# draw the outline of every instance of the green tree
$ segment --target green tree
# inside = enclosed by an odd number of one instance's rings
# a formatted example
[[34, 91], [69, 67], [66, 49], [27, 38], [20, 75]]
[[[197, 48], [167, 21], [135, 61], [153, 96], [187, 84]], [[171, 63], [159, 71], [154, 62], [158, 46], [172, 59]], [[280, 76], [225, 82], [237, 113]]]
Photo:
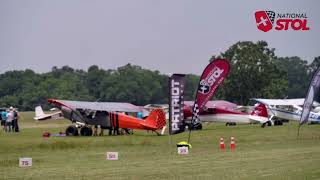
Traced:
[[288, 85], [287, 96], [289, 98], [300, 98], [305, 96], [307, 88], [308, 88], [310, 76], [308, 72], [308, 66], [307, 61], [305, 61], [296, 56], [294, 57], [277, 58], [275, 61], [278, 68], [285, 72], [285, 76], [282, 78], [288, 81]]
[[244, 42], [239, 42], [231, 46], [226, 52], [222, 53], [219, 57], [225, 58], [229, 60], [231, 66], [231, 70], [227, 78], [223, 84], [219, 92], [220, 97], [224, 97], [228, 100], [242, 104], [247, 104], [250, 98], [256, 97], [273, 98], [277, 97], [282, 99], [284, 95], [285, 97], [287, 86], [287, 82], [281, 80], [285, 74], [279, 69], [278, 69], [274, 62], [275, 57], [274, 53], [274, 49], [269, 49], [267, 42], [263, 41], [259, 41], [255, 43], [248, 41], [242, 41]]
[[198, 87], [200, 77], [196, 75], [191, 74], [187, 74], [186, 76], [185, 89], [184, 94], [184, 98], [185, 100], [189, 100], [193, 101], [194, 100], [196, 95], [196, 91]]

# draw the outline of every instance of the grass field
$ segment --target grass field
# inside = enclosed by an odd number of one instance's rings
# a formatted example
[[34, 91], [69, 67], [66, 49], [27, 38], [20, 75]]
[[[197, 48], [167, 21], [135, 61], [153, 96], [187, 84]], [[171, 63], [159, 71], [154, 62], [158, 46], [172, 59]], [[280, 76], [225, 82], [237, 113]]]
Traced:
[[[0, 140], [0, 179], [124, 179], [299, 179], [320, 179], [320, 125], [306, 125], [302, 127], [300, 137], [297, 139], [297, 123], [289, 123], [282, 126], [267, 127], [263, 129], [258, 125], [239, 125], [227, 128], [224, 124], [209, 124], [204, 126], [204, 131], [192, 131], [191, 143], [193, 147], [187, 155], [178, 155], [175, 143], [187, 139], [187, 133], [171, 136], [160, 136], [142, 131], [135, 131], [134, 135], [93, 137], [51, 137], [47, 139], [42, 139], [42, 132], [47, 131], [54, 133], [63, 132], [70, 121], [64, 120], [37, 122], [32, 120], [33, 113], [21, 113], [20, 127], [21, 133], [4, 133], [1, 129]], [[224, 152], [219, 151], [219, 138], [224, 136], [227, 148], [230, 136], [234, 136], [236, 140], [236, 150], [231, 153], [228, 149]], [[18, 167], [18, 157], [33, 157], [33, 167], [23, 168]], [[119, 161], [108, 161], [104, 159], [106, 151], [119, 151]]]

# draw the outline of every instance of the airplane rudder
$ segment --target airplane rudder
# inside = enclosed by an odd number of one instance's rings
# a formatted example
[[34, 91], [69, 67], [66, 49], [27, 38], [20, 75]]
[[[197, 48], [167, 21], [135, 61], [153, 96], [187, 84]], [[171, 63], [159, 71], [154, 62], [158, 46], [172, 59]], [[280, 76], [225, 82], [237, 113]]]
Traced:
[[264, 117], [268, 117], [268, 114], [267, 109], [265, 105], [261, 103], [259, 103], [255, 105], [254, 109], [251, 114], [252, 115], [260, 116]]
[[37, 106], [35, 109], [35, 114], [36, 116], [40, 116], [44, 114], [43, 110], [41, 106]]
[[147, 119], [147, 121], [153, 121], [151, 122], [155, 123], [156, 127], [159, 129], [165, 126], [166, 125], [166, 121], [165, 112], [161, 109], [156, 109], [152, 110], [152, 111]]

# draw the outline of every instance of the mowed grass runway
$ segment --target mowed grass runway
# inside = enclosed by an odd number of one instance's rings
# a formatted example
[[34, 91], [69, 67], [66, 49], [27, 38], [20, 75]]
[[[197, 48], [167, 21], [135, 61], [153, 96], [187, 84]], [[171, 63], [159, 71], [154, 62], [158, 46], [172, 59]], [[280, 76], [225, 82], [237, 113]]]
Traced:
[[[277, 126], [262, 128], [258, 125], [240, 125], [227, 127], [223, 124], [205, 124], [203, 131], [193, 131], [191, 138], [192, 148], [188, 155], [177, 155], [176, 143], [183, 140], [187, 140], [188, 133], [171, 136], [160, 136], [142, 131], [134, 131], [134, 135], [91, 137], [51, 137], [47, 139], [42, 138], [42, 133], [46, 131], [57, 133], [64, 130], [70, 123], [66, 120], [55, 120], [40, 122], [32, 120], [33, 112], [21, 113], [20, 127], [21, 133], [4, 133], [1, 129], [0, 138], [0, 179], [124, 179], [300, 179], [320, 179], [320, 125], [304, 125], [299, 133], [301, 137], [297, 138], [297, 123], [287, 123], [283, 126]], [[24, 168], [18, 167], [19, 157], [30, 157], [34, 160], [32, 167]], [[119, 161], [108, 161], [104, 159], [107, 151], [119, 151]], [[236, 149], [233, 153], [228, 150], [231, 135], [236, 138]], [[219, 137], [224, 137], [227, 149], [224, 153], [219, 150]]]

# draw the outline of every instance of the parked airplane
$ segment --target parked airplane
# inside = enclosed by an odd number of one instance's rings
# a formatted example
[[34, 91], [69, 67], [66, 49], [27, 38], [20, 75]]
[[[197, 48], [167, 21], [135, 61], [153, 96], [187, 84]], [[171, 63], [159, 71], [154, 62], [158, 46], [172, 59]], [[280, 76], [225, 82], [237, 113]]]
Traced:
[[95, 102], [73, 101], [63, 100], [49, 99], [48, 102], [53, 104], [57, 106], [61, 111], [63, 116], [71, 121], [72, 121], [73, 125], [70, 125], [66, 130], [66, 135], [78, 135], [78, 128], [80, 128], [80, 134], [86, 136], [91, 136], [93, 132], [90, 125], [99, 125], [105, 129], [109, 129], [109, 136], [113, 132], [114, 136], [119, 134], [119, 128], [126, 129], [131, 129], [150, 130], [156, 132], [159, 136], [158, 130], [163, 128], [166, 124], [165, 113], [160, 109], [156, 109], [152, 111], [146, 119], [141, 119], [123, 114], [123, 112], [130, 113], [134, 113], [141, 112], [141, 108], [132, 104], [128, 103], [110, 102]]
[[[283, 122], [290, 120], [296, 121], [300, 121], [302, 111], [302, 107], [304, 103], [304, 98], [292, 99], [265, 99], [253, 98], [254, 101], [265, 104], [267, 106], [270, 119], [274, 125], [283, 125]], [[311, 111], [310, 112], [308, 121], [312, 123], [317, 122], [315, 123], [320, 123], [320, 105], [319, 103], [314, 101], [313, 104], [313, 110]]]
[[[201, 122], [225, 122], [227, 126], [228, 125], [232, 125], [236, 123], [258, 123], [262, 124], [262, 127], [265, 127], [265, 125], [271, 125], [271, 122], [269, 122], [268, 115], [266, 107], [262, 104], [260, 104], [256, 105], [254, 109], [250, 114], [245, 112], [239, 111], [236, 104], [225, 101], [219, 100], [217, 101], [208, 101], [204, 109], [200, 114], [199, 118]], [[186, 120], [190, 120], [192, 117], [192, 111], [193, 101], [185, 101], [184, 112], [184, 116]]]
[[166, 119], [169, 119], [169, 105], [167, 104], [148, 104], [144, 106], [143, 107], [143, 118], [146, 114], [147, 115], [154, 109], [161, 109], [165, 112], [166, 116]]
[[35, 115], [34, 119], [36, 120], [40, 120], [55, 119], [62, 119], [63, 117], [61, 111], [56, 112], [48, 114], [45, 114], [43, 111], [41, 106], [37, 106], [35, 109]]

